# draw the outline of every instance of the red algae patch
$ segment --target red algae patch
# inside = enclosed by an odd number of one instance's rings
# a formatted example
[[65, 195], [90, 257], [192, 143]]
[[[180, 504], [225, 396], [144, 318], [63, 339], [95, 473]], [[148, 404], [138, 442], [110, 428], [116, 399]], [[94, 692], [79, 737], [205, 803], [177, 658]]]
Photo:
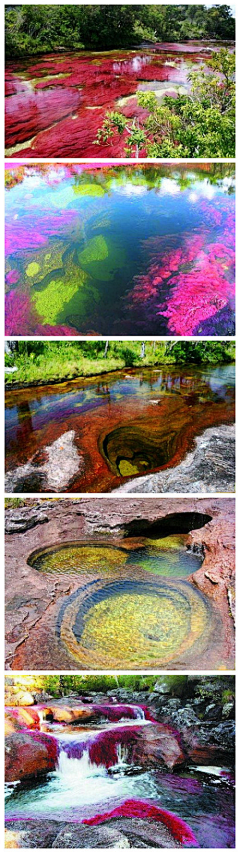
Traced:
[[[150, 49], [91, 54], [79, 53], [62, 56], [50, 55], [34, 64], [30, 61], [25, 64], [24, 72], [19, 71], [19, 62], [15, 70], [14, 63], [7, 67], [6, 74], [6, 144], [12, 157], [16, 145], [29, 141], [29, 145], [25, 149], [25, 156], [62, 156], [96, 156], [96, 147], [94, 141], [105, 117], [107, 108], [115, 109], [119, 98], [136, 94], [139, 82], [146, 81], [169, 83], [176, 85], [187, 84], [189, 69], [203, 60], [206, 64], [208, 60], [207, 54], [189, 46], [170, 44], [168, 48], [164, 45], [156, 45]], [[110, 146], [102, 145], [98, 147], [98, 155], [103, 157], [106, 149], [110, 156], [112, 151], [115, 157], [124, 155], [125, 139], [123, 134], [120, 143], [113, 139]], [[91, 125], [84, 126], [85, 112], [86, 108], [95, 106], [102, 108]], [[74, 134], [75, 138], [71, 142], [70, 133], [70, 124], [62, 120], [75, 110], [77, 122]], [[54, 138], [52, 124], [58, 127]]]

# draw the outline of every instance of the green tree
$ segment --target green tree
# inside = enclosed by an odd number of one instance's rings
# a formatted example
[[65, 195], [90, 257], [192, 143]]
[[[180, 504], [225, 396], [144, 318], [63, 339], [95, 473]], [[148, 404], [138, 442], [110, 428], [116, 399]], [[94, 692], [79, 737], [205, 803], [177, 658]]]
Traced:
[[172, 158], [187, 157], [235, 157], [235, 55], [222, 48], [210, 62], [211, 73], [206, 74], [204, 67], [190, 73], [191, 94], [180, 95], [175, 99], [171, 97], [165, 98], [162, 105], [158, 105], [157, 98], [153, 92], [139, 93], [138, 98], [139, 105], [148, 111], [148, 116], [143, 123], [143, 127], [139, 127], [135, 118], [131, 124], [122, 113], [116, 112], [107, 113], [106, 118], [98, 133], [96, 142], [107, 141], [117, 129], [120, 135], [127, 130], [126, 154], [131, 155], [146, 150], [148, 156]]

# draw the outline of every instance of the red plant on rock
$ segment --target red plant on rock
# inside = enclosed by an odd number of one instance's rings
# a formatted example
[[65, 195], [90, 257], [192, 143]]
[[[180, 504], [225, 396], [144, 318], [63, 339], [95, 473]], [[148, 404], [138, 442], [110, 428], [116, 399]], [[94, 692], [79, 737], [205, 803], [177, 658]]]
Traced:
[[129, 818], [134, 817], [142, 819], [146, 818], [164, 824], [169, 830], [181, 846], [194, 847], [198, 846], [197, 840], [189, 826], [180, 818], [176, 815], [164, 809], [159, 808], [151, 803], [141, 800], [132, 799], [124, 802], [119, 806], [109, 812], [103, 814], [99, 814], [82, 822], [88, 825], [98, 825], [114, 818], [123, 817]]

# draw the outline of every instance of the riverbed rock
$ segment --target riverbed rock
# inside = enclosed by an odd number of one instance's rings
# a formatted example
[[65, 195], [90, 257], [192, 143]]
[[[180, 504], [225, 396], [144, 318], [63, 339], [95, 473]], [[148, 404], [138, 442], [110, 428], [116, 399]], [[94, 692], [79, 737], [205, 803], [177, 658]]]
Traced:
[[36, 820], [8, 820], [6, 825], [5, 834], [5, 847], [17, 849], [26, 848], [42, 848], [46, 849], [51, 848], [56, 836], [64, 825], [64, 823], [59, 823], [56, 821]]
[[132, 846], [128, 841], [127, 837], [119, 830], [116, 822], [114, 827], [108, 825], [106, 826], [89, 827], [82, 824], [67, 824], [57, 835], [52, 845], [52, 848], [95, 848], [106, 848], [110, 847], [119, 848], [128, 848]]
[[155, 767], [160, 763], [169, 769], [173, 769], [173, 767], [185, 764], [185, 756], [177, 738], [169, 728], [160, 724], [153, 724], [142, 728], [137, 735], [137, 742], [134, 748], [134, 760], [142, 765], [151, 765]]
[[6, 474], [5, 487], [6, 491], [18, 492], [33, 491], [48, 491], [55, 492], [64, 490], [71, 485], [77, 475], [83, 468], [83, 461], [75, 445], [75, 433], [73, 429], [64, 433], [50, 445], [46, 446], [44, 451], [35, 454], [29, 462], [16, 468]]
[[144, 493], [175, 492], [187, 493], [192, 492], [198, 493], [219, 492], [234, 492], [235, 484], [235, 427], [228, 425], [205, 429], [202, 435], [195, 438], [194, 450], [190, 452], [180, 464], [171, 469], [139, 477], [128, 482], [113, 491], [117, 493]]
[[54, 769], [57, 758], [57, 743], [54, 738], [38, 734], [38, 740], [34, 740], [36, 736], [20, 732], [16, 732], [6, 737], [5, 742], [5, 776], [6, 782], [12, 782], [18, 780], [27, 780], [41, 776]]
[[38, 819], [40, 820], [7, 820], [5, 835], [5, 848], [38, 848], [63, 849], [70, 848], [74, 849], [83, 848], [91, 849], [112, 847], [117, 848], [177, 848], [182, 846], [173, 836], [169, 829], [161, 823], [145, 819], [120, 817], [106, 822], [97, 826], [89, 826], [79, 823], [68, 823], [61, 821]]
[[6, 519], [6, 526], [5, 528], [7, 533], [11, 534], [24, 532], [31, 529], [37, 525], [47, 523], [49, 519], [46, 513], [42, 511], [41, 507], [33, 509], [26, 507], [22, 507], [16, 514], [16, 510], [10, 511]]

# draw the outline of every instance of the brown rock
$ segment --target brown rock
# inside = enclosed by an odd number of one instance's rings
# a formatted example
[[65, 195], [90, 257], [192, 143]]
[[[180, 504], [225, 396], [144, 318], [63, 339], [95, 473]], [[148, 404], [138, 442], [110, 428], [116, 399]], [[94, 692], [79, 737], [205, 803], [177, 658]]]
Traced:
[[134, 749], [134, 759], [142, 765], [149, 764], [155, 765], [158, 761], [169, 769], [185, 763], [185, 757], [177, 739], [171, 731], [162, 724], [154, 724], [142, 728], [137, 737], [137, 743]]
[[20, 732], [14, 732], [6, 737], [5, 744], [5, 778], [6, 782], [11, 782], [19, 780], [24, 780], [40, 776], [48, 772], [54, 768], [57, 754], [57, 750], [54, 738], [48, 737], [48, 743], [43, 735], [41, 740], [36, 740], [30, 735]]

